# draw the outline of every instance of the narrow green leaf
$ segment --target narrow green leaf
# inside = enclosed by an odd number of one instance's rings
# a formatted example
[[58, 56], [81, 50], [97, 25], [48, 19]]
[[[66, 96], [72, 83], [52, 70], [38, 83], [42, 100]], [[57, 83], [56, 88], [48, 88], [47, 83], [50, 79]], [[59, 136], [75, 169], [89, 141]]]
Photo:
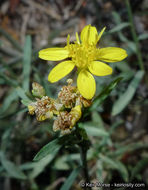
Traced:
[[91, 107], [90, 107], [89, 111], [96, 110], [97, 107], [108, 97], [111, 92], [117, 85], [120, 81], [121, 81], [122, 77], [120, 77], [111, 82], [108, 86], [104, 88], [100, 94], [95, 98]]
[[61, 138], [58, 138], [54, 140], [45, 145], [37, 154], [34, 158], [33, 160], [35, 161], [39, 161], [40, 160], [49, 154], [54, 153], [52, 152], [56, 152], [61, 148], [62, 144], [60, 144], [60, 140], [59, 139]]
[[144, 34], [139, 35], [138, 40], [144, 40], [148, 39], [148, 33], [144, 33]]
[[128, 172], [126, 168], [120, 161], [111, 159], [112, 158], [107, 157], [103, 155], [100, 155], [100, 160], [101, 158], [102, 162], [104, 162], [106, 166], [107, 163], [108, 167], [109, 167], [113, 169], [114, 169], [118, 170], [125, 182], [126, 181], [127, 182], [129, 177]]
[[[9, 77], [5, 74], [4, 73], [0, 73], [0, 77], [4, 80], [5, 84], [4, 82], [5, 86], [7, 84], [11, 86], [16, 87], [18, 86], [18, 82], [15, 80]], [[1, 72], [2, 72], [2, 71], [1, 70]]]
[[25, 105], [26, 106], [27, 106], [32, 102], [29, 100], [21, 100], [21, 103]]
[[12, 162], [6, 159], [6, 158], [3, 152], [0, 152], [0, 156], [1, 162], [3, 166], [7, 172], [10, 176], [18, 179], [24, 179], [22, 180], [26, 179], [26, 178], [25, 174], [21, 171], [21, 169]]
[[133, 179], [136, 175], [140, 173], [140, 171], [148, 165], [148, 157], [146, 158], [144, 158], [138, 162], [134, 168], [132, 169], [131, 180], [133, 180]]
[[68, 144], [68, 145], [71, 144], [77, 143], [77, 141], [76, 143], [77, 139], [73, 133], [71, 133], [71, 134], [60, 137], [56, 139], [55, 139], [44, 146], [36, 155], [33, 160], [36, 161], [38, 161], [42, 159], [49, 154], [54, 154], [54, 153], [59, 151], [59, 150], [63, 145]]
[[59, 170], [69, 170], [70, 169], [70, 165], [69, 162], [77, 161], [78, 163], [80, 160], [80, 154], [78, 153], [74, 153], [76, 154], [69, 154], [61, 156], [57, 158], [54, 164], [54, 169]]
[[58, 152], [59, 151], [54, 151], [50, 154], [49, 154], [39, 161], [37, 162], [32, 163], [35, 164], [33, 166], [33, 170], [30, 172], [29, 177], [29, 178], [33, 179], [37, 177], [41, 172], [43, 172], [46, 166], [49, 165], [54, 158]]
[[24, 49], [23, 65], [23, 87], [25, 91], [28, 91], [29, 89], [30, 73], [31, 71], [31, 63], [32, 47], [31, 38], [32, 37], [28, 36], [26, 38]]
[[127, 89], [119, 98], [114, 104], [112, 110], [112, 115], [114, 116], [120, 113], [129, 103], [132, 99], [140, 82], [144, 74], [144, 72], [142, 71], [138, 71], [135, 76], [134, 78], [129, 85]]
[[[132, 53], [136, 53], [136, 46], [134, 42], [133, 41], [129, 41], [129, 39], [124, 36], [126, 35], [122, 34], [122, 32], [123, 31], [119, 30], [118, 29], [117, 34], [119, 37], [119, 38], [122, 42], [126, 42], [128, 44], [127, 49], [128, 55], [130, 55]], [[116, 12], [113, 11], [112, 14], [114, 20], [118, 28], [118, 25], [122, 24], [122, 21], [120, 15]]]
[[92, 112], [92, 121], [97, 124], [98, 128], [100, 128], [104, 129], [104, 123], [100, 115], [97, 111], [93, 111], [95, 112]]
[[16, 89], [18, 96], [22, 99], [24, 99], [22, 100], [27, 102], [28, 100], [28, 103], [31, 102], [31, 101], [27, 95], [26, 94], [24, 89], [20, 87], [17, 87]]
[[[69, 164], [67, 162], [67, 157], [65, 154], [64, 156], [60, 156], [56, 161], [54, 165], [54, 168], [57, 170], [69, 170], [70, 168]], [[79, 158], [80, 160], [80, 157]]]
[[[97, 168], [96, 172], [97, 178], [98, 180], [99, 178], [99, 182], [102, 183], [103, 183], [103, 174], [102, 176], [103, 172], [103, 165], [101, 160], [97, 160], [96, 166]], [[101, 186], [99, 189], [102, 190]]]
[[134, 73], [134, 72], [130, 67], [125, 61], [121, 61], [119, 65], [119, 63], [114, 63], [114, 64], [120, 71], [125, 72], [132, 72], [133, 75]]
[[84, 126], [83, 126], [87, 133], [88, 134], [94, 136], [99, 136], [104, 137], [105, 136], [109, 136], [109, 133], [108, 133], [103, 129], [91, 126], [88, 126], [84, 124]]
[[108, 152], [107, 155], [109, 157], [115, 156], [121, 158], [123, 154], [128, 152], [132, 152], [136, 150], [141, 150], [139, 149], [146, 148], [147, 150], [148, 146], [147, 144], [139, 143], [133, 143], [131, 144], [126, 145], [122, 144], [124, 145], [118, 144], [114, 147], [116, 147], [116, 150], [112, 152]]
[[2, 106], [1, 107], [0, 111], [0, 115], [7, 111], [7, 110], [12, 103], [14, 101], [18, 99], [18, 96], [16, 91], [14, 88], [14, 90], [10, 92], [10, 93], [5, 99]]
[[125, 28], [129, 26], [131, 24], [127, 22], [122, 22], [124, 23], [121, 23], [116, 26], [108, 32], [110, 34], [120, 31]]
[[65, 182], [60, 189], [61, 190], [69, 190], [74, 182], [79, 173], [81, 169], [81, 167], [77, 167], [79, 168], [74, 169], [69, 176]]

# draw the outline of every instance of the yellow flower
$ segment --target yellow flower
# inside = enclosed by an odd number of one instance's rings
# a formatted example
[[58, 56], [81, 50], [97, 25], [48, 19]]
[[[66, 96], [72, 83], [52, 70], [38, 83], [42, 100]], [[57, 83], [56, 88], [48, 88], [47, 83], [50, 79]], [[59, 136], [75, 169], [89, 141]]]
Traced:
[[92, 99], [95, 93], [96, 89], [96, 84], [93, 75], [100, 76], [104, 76], [112, 74], [112, 68], [103, 62], [117, 62], [122, 60], [127, 57], [126, 51], [124, 49], [115, 47], [99, 48], [96, 47], [96, 46], [102, 35], [105, 29], [104, 27], [98, 36], [97, 30], [96, 28], [91, 26], [92, 25], [88, 25], [83, 28], [83, 29], [80, 36], [81, 42], [80, 41], [77, 32], [76, 35], [76, 40], [77, 41], [72, 44], [70, 44], [70, 37], [68, 34], [67, 41], [67, 45], [63, 48], [56, 48], [58, 47], [44, 49], [39, 52], [39, 56], [41, 59], [53, 61], [57, 61], [62, 60], [67, 58], [71, 58], [71, 59], [64, 61], [60, 63], [52, 69], [48, 76], [48, 80], [53, 83], [56, 82], [71, 72], [74, 68], [76, 66], [78, 70], [78, 74], [77, 83], [78, 89], [83, 97], [87, 99]]

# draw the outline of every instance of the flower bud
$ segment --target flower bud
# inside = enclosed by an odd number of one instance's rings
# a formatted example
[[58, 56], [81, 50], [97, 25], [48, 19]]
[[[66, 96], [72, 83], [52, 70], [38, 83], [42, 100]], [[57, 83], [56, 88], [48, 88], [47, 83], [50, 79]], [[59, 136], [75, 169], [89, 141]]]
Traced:
[[32, 83], [32, 89], [33, 87], [32, 92], [33, 96], [40, 98], [42, 98], [45, 94], [45, 89], [39, 84], [35, 82]]
[[76, 106], [73, 108], [72, 109], [70, 113], [72, 116], [71, 124], [70, 128], [72, 128], [81, 117], [82, 113], [81, 110], [81, 106], [79, 105], [77, 106]]
[[28, 110], [30, 115], [33, 115], [35, 110], [35, 107], [31, 105], [28, 105]]
[[41, 116], [37, 117], [38, 122], [39, 121], [43, 121], [47, 119], [48, 118], [44, 115], [39, 115]]

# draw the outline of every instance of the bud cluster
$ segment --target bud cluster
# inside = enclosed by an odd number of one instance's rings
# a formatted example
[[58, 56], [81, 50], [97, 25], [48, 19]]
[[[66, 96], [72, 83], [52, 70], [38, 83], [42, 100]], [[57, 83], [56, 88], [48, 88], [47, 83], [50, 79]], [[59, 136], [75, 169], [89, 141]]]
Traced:
[[91, 100], [88, 100], [83, 97], [82, 96], [79, 92], [77, 88], [78, 87], [72, 86], [73, 81], [71, 80], [73, 79], [68, 79], [67, 81], [68, 85], [67, 86], [63, 86], [58, 94], [58, 98], [57, 99], [53, 99], [45, 95], [45, 91], [43, 87], [37, 83], [33, 83], [32, 85], [33, 89], [32, 90], [32, 95], [36, 97], [36, 101], [33, 102], [28, 105], [29, 114], [33, 115], [35, 114], [38, 121], [44, 121], [44, 120], [53, 118], [54, 119], [53, 130], [56, 131], [60, 130], [62, 134], [66, 134], [71, 132], [72, 129], [76, 123], [81, 117], [82, 113], [81, 111], [82, 107], [89, 107], [91, 104]]

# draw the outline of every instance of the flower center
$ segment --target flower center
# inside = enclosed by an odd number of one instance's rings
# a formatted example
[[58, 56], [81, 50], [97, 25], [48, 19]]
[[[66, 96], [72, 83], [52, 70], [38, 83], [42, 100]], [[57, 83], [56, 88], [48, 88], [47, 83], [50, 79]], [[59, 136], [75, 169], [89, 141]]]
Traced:
[[94, 45], [79, 44], [75, 42], [75, 44], [70, 44], [67, 46], [69, 53], [69, 57], [71, 57], [73, 62], [74, 62], [77, 67], [81, 69], [87, 68], [90, 63], [94, 60], [95, 60], [95, 58], [97, 53], [96, 49], [97, 50], [96, 46]]

